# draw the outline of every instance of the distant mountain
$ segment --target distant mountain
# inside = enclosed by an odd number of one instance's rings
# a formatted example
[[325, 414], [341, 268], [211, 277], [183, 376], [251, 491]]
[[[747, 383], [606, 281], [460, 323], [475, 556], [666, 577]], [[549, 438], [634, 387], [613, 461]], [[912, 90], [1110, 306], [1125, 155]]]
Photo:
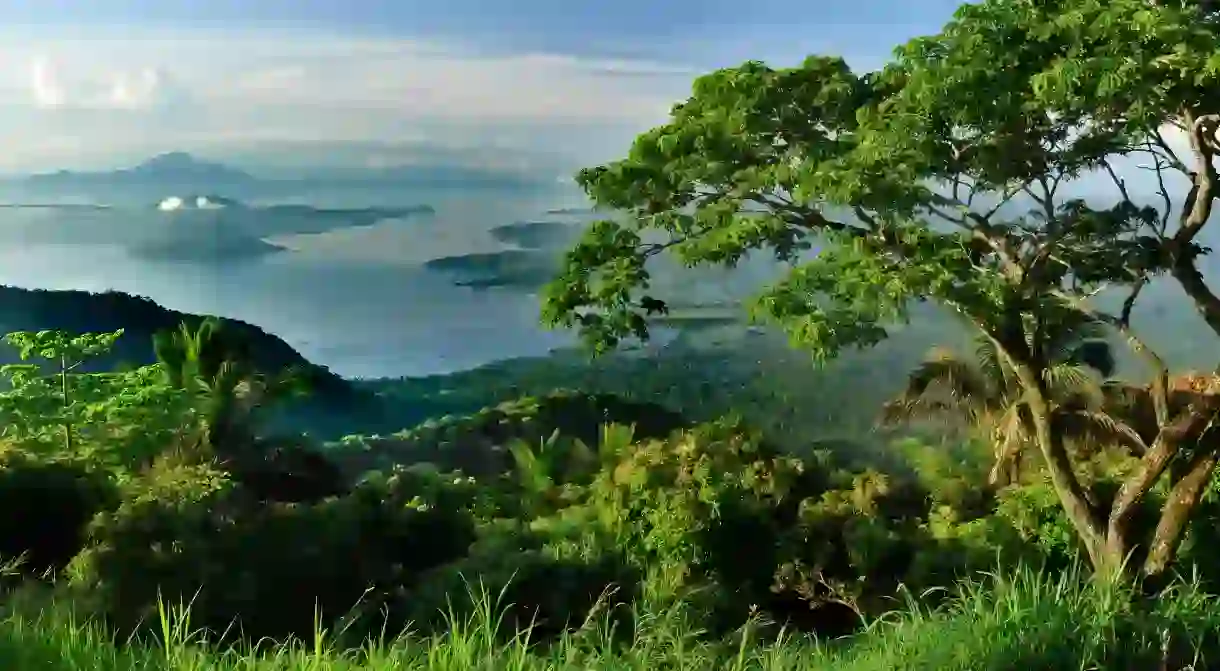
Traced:
[[553, 184], [553, 174], [546, 170], [530, 170], [518, 167], [469, 164], [447, 160], [427, 160], [417, 163], [344, 166], [302, 163], [292, 168], [260, 168], [257, 176], [225, 163], [204, 160], [182, 151], [174, 151], [153, 157], [135, 166], [112, 170], [92, 171], [61, 170], [0, 180], [36, 193], [87, 192], [104, 189], [165, 194], [222, 192], [242, 198], [273, 196], [281, 190], [296, 193], [313, 188], [378, 187], [530, 188]]
[[316, 184], [330, 186], [356, 185], [369, 186], [403, 186], [429, 188], [461, 187], [482, 188], [510, 188], [535, 187], [549, 184], [549, 176], [504, 169], [450, 164], [432, 163], [428, 164], [375, 167], [307, 168], [297, 170], [295, 175], [282, 177], [272, 181], [297, 184]]
[[24, 181], [33, 186], [68, 187], [109, 185], [118, 186], [159, 185], [182, 187], [213, 186], [217, 187], [246, 185], [258, 181], [255, 177], [241, 170], [217, 163], [200, 160], [186, 152], [171, 152], [156, 156], [133, 167], [109, 171], [78, 172], [65, 170], [28, 176]]

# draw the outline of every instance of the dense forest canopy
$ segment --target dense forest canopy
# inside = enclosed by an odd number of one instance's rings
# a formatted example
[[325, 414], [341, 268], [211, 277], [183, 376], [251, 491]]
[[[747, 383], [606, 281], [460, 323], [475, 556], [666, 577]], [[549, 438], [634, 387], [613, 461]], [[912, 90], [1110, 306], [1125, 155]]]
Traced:
[[[1218, 181], [1214, 158], [1220, 121], [1220, 41], [1210, 4], [1133, 0], [993, 0], [962, 6], [940, 34], [910, 41], [879, 72], [857, 73], [837, 57], [811, 56], [800, 67], [777, 69], [755, 61], [701, 77], [667, 123], [638, 137], [626, 159], [582, 171], [577, 179], [597, 205], [631, 213], [625, 220], [598, 222], [568, 255], [566, 270], [549, 286], [543, 315], [552, 324], [577, 327], [592, 346], [602, 351], [626, 337], [648, 337], [646, 316], [666, 310], [665, 300], [649, 295], [648, 261], [665, 251], [692, 265], [733, 265], [749, 253], [766, 249], [792, 266], [754, 302], [754, 316], [777, 323], [819, 359], [879, 342], [916, 301], [938, 302], [966, 318], [994, 350], [1003, 369], [1015, 382], [1019, 421], [1029, 431], [1066, 511], [1097, 569], [1113, 572], [1137, 548], [1148, 574], [1163, 572], [1214, 470], [1220, 447], [1210, 426], [1217, 410], [1215, 376], [1195, 377], [1190, 400], [1176, 404], [1165, 365], [1140, 340], [1130, 312], [1144, 286], [1157, 275], [1172, 277], [1220, 336], [1220, 299], [1198, 269], [1200, 232], [1210, 219]], [[1138, 463], [1118, 492], [1104, 501], [1089, 490], [1065, 444], [1062, 413], [1110, 410], [1106, 402], [1057, 393], [1055, 369], [1064, 359], [1050, 333], [1100, 324], [1125, 334], [1159, 374], [1145, 393], [1154, 408], [1154, 428], [1142, 432], [1118, 415], [1107, 419]], [[1133, 509], [1164, 476], [1173, 494], [1150, 538], [1134, 538]], [[1071, 185], [1083, 177], [1110, 179], [1112, 198], [1104, 207], [1071, 195]], [[1103, 313], [1089, 301], [1101, 290], [1115, 287], [1129, 291], [1120, 311]], [[1124, 161], [1145, 169], [1134, 176], [1121, 170]]]

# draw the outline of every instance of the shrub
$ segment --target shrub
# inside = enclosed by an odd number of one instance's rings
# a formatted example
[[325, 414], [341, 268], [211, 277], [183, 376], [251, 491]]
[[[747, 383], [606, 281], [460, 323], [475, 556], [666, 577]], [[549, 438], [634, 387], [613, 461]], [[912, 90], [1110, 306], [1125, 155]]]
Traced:
[[190, 603], [192, 623], [214, 639], [230, 629], [230, 640], [283, 639], [293, 637], [308, 641], [318, 625], [331, 627], [368, 596], [403, 589], [424, 571], [462, 556], [473, 539], [473, 525], [467, 514], [423, 506], [395, 506], [368, 497], [348, 496], [311, 504], [258, 504], [235, 486], [185, 500], [147, 496], [127, 501], [113, 514], [99, 519], [91, 529], [92, 548], [81, 554], [71, 568], [75, 585], [85, 591], [118, 632], [133, 632], [154, 621], [159, 597], [171, 604]]
[[[646, 441], [623, 453], [617, 462], [602, 471], [593, 483], [585, 514], [591, 523], [601, 522], [607, 535], [616, 539], [637, 568], [647, 576], [643, 594], [647, 607], [661, 611], [680, 603], [690, 617], [703, 621], [713, 633], [724, 633], [742, 624], [755, 607], [781, 620], [800, 623], [800, 608], [808, 611], [819, 606], [822, 595], [798, 594], [785, 572], [813, 551], [848, 556], [846, 544], [859, 539], [813, 526], [802, 513], [830, 490], [834, 480], [829, 464], [783, 456], [734, 421], [721, 421], [660, 440]], [[818, 571], [853, 569], [819, 564]], [[866, 510], [855, 517], [866, 522]]]
[[43, 461], [15, 454], [7, 454], [0, 458], [0, 508], [6, 512], [0, 520], [0, 559], [11, 560], [24, 555], [22, 572], [29, 575], [41, 575], [62, 570], [84, 546], [88, 523], [98, 513], [118, 506], [118, 489], [109, 475], [72, 461]]
[[348, 490], [343, 473], [326, 455], [303, 446], [290, 444], [271, 444], [264, 441], [253, 454], [228, 464], [228, 468], [249, 494], [262, 501], [295, 503], [320, 501], [326, 498], [346, 494]]
[[612, 622], [619, 631], [631, 631], [630, 606], [639, 594], [641, 573], [617, 547], [605, 542], [597, 542], [587, 530], [579, 534], [594, 542], [583, 544], [564, 543], [563, 536], [535, 531], [520, 523], [507, 520], [485, 527], [481, 538], [465, 559], [439, 568], [406, 595], [412, 605], [407, 611], [414, 629], [430, 634], [444, 631], [455, 616], [459, 622], [476, 615], [487, 605], [493, 606], [501, 618], [498, 634], [504, 641], [528, 629], [530, 642], [546, 643], [590, 623]]

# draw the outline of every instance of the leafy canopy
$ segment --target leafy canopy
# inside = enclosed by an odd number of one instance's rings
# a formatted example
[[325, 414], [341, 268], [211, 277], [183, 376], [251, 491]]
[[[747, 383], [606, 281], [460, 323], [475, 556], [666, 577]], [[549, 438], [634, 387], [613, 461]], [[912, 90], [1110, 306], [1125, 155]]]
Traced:
[[53, 368], [48, 373], [37, 362], [0, 366], [0, 376], [7, 378], [8, 389], [0, 394], [0, 419], [4, 419], [3, 437], [7, 445], [44, 458], [82, 458], [103, 468], [122, 469], [139, 466], [166, 449], [172, 438], [189, 419], [191, 407], [181, 389], [166, 383], [159, 366], [146, 366], [129, 370], [99, 373], [76, 373], [81, 364], [107, 353], [123, 332], [119, 331], [104, 333], [73, 334], [57, 331], [15, 332], [5, 335], [5, 342], [16, 349], [23, 360], [43, 359]]
[[[796, 68], [772, 68], [755, 61], [698, 78], [689, 99], [674, 108], [669, 122], [638, 137], [625, 159], [581, 171], [576, 179], [596, 204], [621, 215], [594, 225], [568, 255], [564, 272], [546, 289], [544, 321], [575, 328], [600, 352], [629, 337], [647, 337], [647, 316], [665, 311], [665, 300], [650, 294], [649, 259], [670, 252], [687, 265], [731, 265], [761, 249], [788, 263], [786, 275], [755, 301], [755, 316], [776, 321], [820, 358], [886, 337], [886, 325], [905, 318], [911, 301], [934, 300], [962, 312], [996, 336], [1024, 327], [1014, 316], [1035, 307], [1054, 321], [1066, 295], [1085, 296], [1104, 283], [1130, 283], [1192, 260], [1204, 250], [1193, 243], [1198, 226], [1171, 229], [1167, 208], [1193, 207], [1187, 193], [1160, 209], [1142, 203], [1119, 175], [1118, 158], [1152, 159], [1163, 182], [1173, 169], [1189, 177], [1200, 172], [1167, 135], [1167, 128], [1188, 131], [1215, 102], [1220, 66], [1220, 42], [1196, 5], [1138, 0], [996, 0], [962, 7], [940, 34], [911, 41], [879, 72], [856, 74], [838, 57], [812, 57]], [[1100, 209], [1068, 195], [1066, 186], [1085, 174], [1114, 176], [1114, 204]]]

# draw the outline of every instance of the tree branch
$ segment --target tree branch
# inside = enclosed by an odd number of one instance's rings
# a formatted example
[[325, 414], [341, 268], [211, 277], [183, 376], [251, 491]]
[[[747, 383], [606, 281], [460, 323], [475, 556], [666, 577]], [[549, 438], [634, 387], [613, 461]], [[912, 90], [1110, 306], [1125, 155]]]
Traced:
[[1130, 538], [1130, 526], [1139, 504], [1165, 472], [1184, 444], [1207, 430], [1214, 420], [1215, 409], [1209, 414], [1200, 411], [1193, 403], [1170, 423], [1161, 427], [1151, 449], [1140, 460], [1137, 472], [1125, 480], [1114, 498], [1108, 522], [1107, 534], [1112, 543]]
[[[1185, 529], [1205, 492], [1220, 459], [1220, 452], [1215, 449], [1201, 449], [1189, 459], [1184, 475], [1171, 488], [1149, 545], [1143, 568], [1144, 576], [1160, 576], [1167, 570], [1183, 539]], [[1213, 409], [1213, 422], [1215, 417]]]
[[1195, 170], [1190, 173], [1193, 178], [1193, 184], [1181, 216], [1181, 225], [1174, 238], [1177, 248], [1175, 252], [1182, 253], [1186, 245], [1194, 239], [1210, 217], [1215, 196], [1215, 187], [1218, 180], [1217, 172], [1213, 162], [1214, 154], [1213, 147], [1206, 136], [1207, 133], [1214, 133], [1220, 122], [1220, 114], [1209, 114], [1193, 118], [1188, 114], [1190, 144], [1195, 160]]

